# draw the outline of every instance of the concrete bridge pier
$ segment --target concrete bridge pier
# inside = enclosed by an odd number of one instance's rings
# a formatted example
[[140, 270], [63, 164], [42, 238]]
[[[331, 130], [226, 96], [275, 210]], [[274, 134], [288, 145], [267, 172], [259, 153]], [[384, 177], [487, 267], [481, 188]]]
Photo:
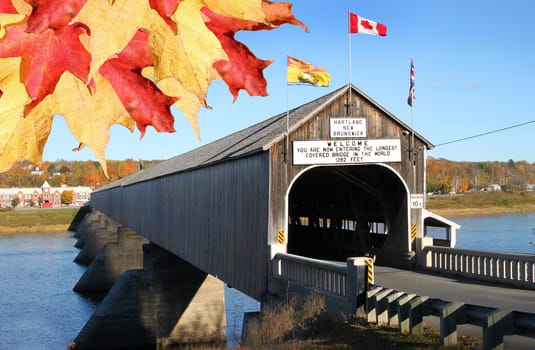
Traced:
[[130, 270], [122, 274], [74, 341], [76, 349], [153, 349], [173, 344], [212, 343], [224, 343], [226, 338], [226, 321], [224, 299], [224, 286], [222, 282], [156, 245], [152, 243], [144, 246], [144, 255], [143, 270]]
[[84, 265], [89, 265], [106, 243], [113, 242], [117, 242], [118, 236], [118, 228], [121, 226], [111, 219], [102, 215], [103, 219], [98, 221], [99, 226], [91, 230], [92, 226], [89, 226], [87, 230], [83, 234], [78, 241], [81, 245], [79, 254], [75, 257], [74, 262]]
[[89, 228], [94, 225], [99, 226], [99, 221], [103, 220], [103, 214], [93, 208], [89, 207], [86, 211], [79, 223], [77, 224], [75, 232], [73, 235], [73, 237], [80, 240], [81, 235], [82, 237], [88, 230], [92, 230], [94, 228]]
[[143, 245], [149, 242], [135, 232], [123, 226], [119, 226], [117, 233], [117, 242], [106, 242], [100, 251], [90, 264], [73, 289], [74, 291], [83, 293], [84, 292], [109, 291], [122, 273], [128, 270], [143, 268]]

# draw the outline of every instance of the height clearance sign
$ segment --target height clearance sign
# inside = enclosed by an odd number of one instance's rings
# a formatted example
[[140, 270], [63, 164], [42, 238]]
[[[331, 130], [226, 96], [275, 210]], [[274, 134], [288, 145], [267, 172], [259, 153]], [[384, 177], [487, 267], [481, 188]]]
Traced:
[[370, 163], [401, 162], [401, 148], [399, 139], [361, 139], [355, 140], [338, 140], [293, 141], [293, 165], [300, 165], [325, 164], [349, 164]]

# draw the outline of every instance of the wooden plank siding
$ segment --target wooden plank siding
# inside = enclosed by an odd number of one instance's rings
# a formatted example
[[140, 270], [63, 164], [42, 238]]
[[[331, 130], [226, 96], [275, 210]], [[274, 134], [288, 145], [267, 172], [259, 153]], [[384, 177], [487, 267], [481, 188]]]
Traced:
[[[266, 288], [266, 262], [268, 258], [267, 240], [269, 189], [268, 152], [262, 152], [251, 156], [217, 164], [212, 166], [133, 184], [96, 193], [94, 203], [113, 203], [113, 205], [97, 206], [97, 208], [121, 223], [201, 269], [221, 279], [251, 296], [258, 299]], [[101, 195], [109, 198], [101, 201]]]

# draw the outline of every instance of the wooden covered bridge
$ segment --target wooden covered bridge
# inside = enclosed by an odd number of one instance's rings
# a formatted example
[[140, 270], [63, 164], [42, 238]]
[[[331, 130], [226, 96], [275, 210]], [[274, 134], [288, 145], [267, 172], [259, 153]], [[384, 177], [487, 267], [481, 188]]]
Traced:
[[268, 293], [279, 293], [282, 261], [293, 261], [298, 258], [345, 262], [350, 257], [375, 255], [377, 264], [408, 268], [418, 263], [418, 240], [422, 238], [427, 217], [431, 225], [445, 227], [455, 233], [455, 226], [424, 210], [426, 150], [433, 148], [432, 144], [351, 84], [338, 89], [313, 101], [218, 140], [102, 187], [92, 194], [91, 207], [203, 271], [258, 300]]

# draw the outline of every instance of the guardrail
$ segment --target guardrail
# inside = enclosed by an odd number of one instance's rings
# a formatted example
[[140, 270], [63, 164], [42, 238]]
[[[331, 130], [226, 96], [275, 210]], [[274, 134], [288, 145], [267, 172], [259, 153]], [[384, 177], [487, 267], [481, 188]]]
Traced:
[[433, 271], [451, 273], [465, 277], [472, 278], [530, 289], [535, 289], [535, 255], [473, 250], [458, 249], [454, 248], [425, 246], [423, 249], [423, 267]]
[[431, 315], [440, 317], [440, 334], [443, 346], [451, 346], [457, 344], [457, 325], [466, 323], [483, 327], [483, 349], [494, 349], [503, 348], [505, 335], [520, 335], [535, 338], [535, 314], [503, 310], [456, 302], [450, 302], [439, 299], [432, 299], [426, 296], [419, 296], [377, 286], [366, 292], [366, 312], [367, 322], [397, 327], [401, 333], [421, 333], [423, 329], [423, 317]]
[[368, 274], [369, 270], [373, 271], [373, 264], [370, 262], [372, 258], [362, 257], [347, 258], [345, 265], [343, 262], [332, 262], [309, 258], [301, 256], [283, 253], [277, 253], [273, 259], [273, 273], [276, 278], [282, 279], [293, 282], [305, 287], [313, 288], [315, 292], [318, 292], [324, 295], [339, 297], [349, 302], [350, 309], [345, 312], [354, 314], [359, 306], [364, 305], [364, 294], [369, 288], [369, 281], [373, 282], [373, 273]]

